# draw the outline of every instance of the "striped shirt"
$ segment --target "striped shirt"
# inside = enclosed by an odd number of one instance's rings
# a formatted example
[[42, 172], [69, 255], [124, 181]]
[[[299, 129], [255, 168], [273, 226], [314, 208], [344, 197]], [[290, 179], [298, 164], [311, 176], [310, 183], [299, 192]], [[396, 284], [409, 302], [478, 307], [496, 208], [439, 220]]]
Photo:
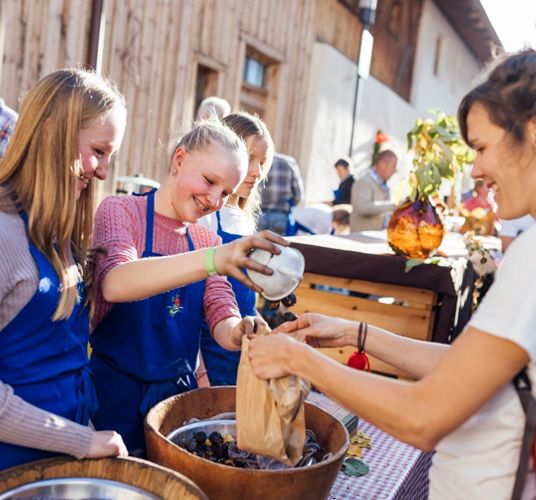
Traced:
[[9, 138], [11, 135], [15, 126], [16, 121], [18, 117], [17, 113], [6, 105], [2, 98], [0, 98], [0, 158], [3, 158], [8, 142]]
[[273, 163], [268, 175], [266, 183], [262, 189], [261, 193], [262, 203], [262, 211], [274, 210], [288, 213], [291, 207], [296, 205], [302, 200], [303, 184], [299, 168], [295, 160], [288, 156], [277, 154], [274, 157]]

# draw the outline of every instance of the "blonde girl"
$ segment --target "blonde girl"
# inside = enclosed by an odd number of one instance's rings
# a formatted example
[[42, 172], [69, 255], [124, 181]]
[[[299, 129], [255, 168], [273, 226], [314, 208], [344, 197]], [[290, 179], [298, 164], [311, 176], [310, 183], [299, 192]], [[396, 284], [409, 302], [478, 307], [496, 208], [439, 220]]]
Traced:
[[92, 228], [94, 180], [106, 178], [111, 157], [119, 148], [125, 128], [126, 114], [124, 99], [112, 84], [93, 73], [73, 68], [54, 72], [40, 80], [28, 93], [23, 102], [19, 118], [0, 168], [0, 338], [0, 469], [60, 453], [67, 453], [79, 458], [126, 454], [126, 449], [119, 435], [113, 432], [96, 432], [87, 425], [96, 408], [95, 392], [89, 370], [86, 349], [89, 333], [87, 292], [83, 279], [88, 273], [88, 257]]
[[[234, 194], [229, 197], [226, 204], [218, 211], [202, 219], [201, 223], [206, 224], [219, 235], [223, 243], [231, 242], [245, 235], [252, 235], [255, 231], [260, 205], [259, 183], [266, 178], [272, 162], [274, 150], [271, 136], [264, 122], [257, 116], [242, 112], [229, 114], [222, 119], [223, 123], [230, 127], [246, 144], [248, 152], [248, 168], [246, 176]], [[214, 341], [204, 324], [201, 339], [201, 350], [203, 363], [197, 375], [201, 382], [205, 370], [211, 385], [235, 385], [240, 352], [228, 351], [222, 348]], [[229, 278], [242, 316], [253, 316], [257, 314], [255, 292], [233, 278]]]
[[160, 189], [141, 196], [116, 196], [106, 199], [97, 210], [94, 245], [104, 250], [106, 255], [98, 257], [95, 276], [97, 293], [91, 341], [93, 349], [91, 364], [95, 376], [100, 409], [94, 420], [96, 428], [117, 428], [122, 434], [129, 449], [144, 454], [143, 418], [151, 407], [164, 398], [197, 387], [195, 373], [198, 353], [201, 321], [205, 315], [211, 333], [220, 346], [229, 350], [240, 350], [242, 334], [253, 331], [254, 319], [240, 316], [229, 281], [219, 275], [230, 275], [249, 286], [254, 286], [242, 269], [246, 267], [270, 274], [269, 269], [249, 259], [248, 254], [254, 247], [278, 252], [273, 242], [284, 243], [282, 239], [268, 232], [248, 237], [220, 246], [221, 240], [209, 229], [196, 223], [199, 218], [221, 208], [241, 183], [247, 171], [247, 153], [243, 141], [228, 127], [216, 121], [201, 122], [177, 143], [170, 162], [169, 173]]

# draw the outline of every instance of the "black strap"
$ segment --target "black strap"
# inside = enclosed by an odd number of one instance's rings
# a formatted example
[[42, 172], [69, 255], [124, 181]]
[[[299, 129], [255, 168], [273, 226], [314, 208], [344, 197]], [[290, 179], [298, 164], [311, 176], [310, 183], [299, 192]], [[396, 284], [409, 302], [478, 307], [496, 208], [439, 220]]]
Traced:
[[536, 401], [532, 394], [532, 390], [531, 383], [525, 367], [513, 380], [514, 385], [520, 399], [521, 404], [526, 417], [519, 464], [517, 471], [511, 500], [520, 500], [522, 496], [525, 485], [529, 465], [536, 427]]

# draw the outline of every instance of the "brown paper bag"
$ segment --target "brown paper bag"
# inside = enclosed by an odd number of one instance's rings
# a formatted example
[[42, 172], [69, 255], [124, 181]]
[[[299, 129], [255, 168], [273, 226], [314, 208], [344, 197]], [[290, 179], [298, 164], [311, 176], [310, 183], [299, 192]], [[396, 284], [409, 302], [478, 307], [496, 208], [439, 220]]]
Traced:
[[[257, 378], [252, 369], [248, 355], [249, 338], [243, 337], [241, 358], [238, 369], [236, 403], [237, 445], [240, 449], [254, 453], [274, 458], [289, 465], [294, 465], [299, 462], [302, 457], [305, 438], [305, 420], [303, 403], [310, 389], [309, 384], [296, 376], [289, 376], [267, 381]], [[258, 332], [258, 336], [267, 332]]]

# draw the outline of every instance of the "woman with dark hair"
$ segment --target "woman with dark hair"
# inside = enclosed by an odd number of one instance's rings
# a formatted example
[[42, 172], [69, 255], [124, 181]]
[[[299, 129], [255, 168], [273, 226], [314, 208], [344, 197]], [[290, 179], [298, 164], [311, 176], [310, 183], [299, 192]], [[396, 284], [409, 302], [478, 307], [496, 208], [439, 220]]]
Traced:
[[[251, 360], [258, 377], [271, 378], [293, 373], [309, 380], [322, 391], [358, 415], [401, 440], [424, 450], [435, 450], [430, 471], [430, 499], [505, 499], [511, 497], [521, 454], [525, 416], [512, 380], [524, 369], [530, 380], [534, 381], [536, 352], [536, 226], [532, 226], [513, 242], [496, 274], [495, 281], [465, 330], [451, 346], [418, 341], [394, 335], [375, 327], [367, 328], [354, 322], [315, 314], [305, 314], [294, 322], [283, 325], [279, 330], [292, 335], [276, 334], [252, 340], [249, 350]], [[459, 120], [464, 140], [478, 152], [472, 175], [494, 190], [500, 218], [509, 219], [536, 213], [536, 50], [527, 50], [500, 59], [486, 80], [466, 95], [459, 108]], [[311, 347], [337, 347], [358, 344], [373, 355], [410, 374], [416, 381], [395, 380], [357, 371], [334, 362]], [[534, 475], [531, 471], [526, 481], [524, 474], [519, 474], [523, 498], [533, 498], [535, 494]], [[309, 345], [295, 341], [291, 335], [306, 339]]]

